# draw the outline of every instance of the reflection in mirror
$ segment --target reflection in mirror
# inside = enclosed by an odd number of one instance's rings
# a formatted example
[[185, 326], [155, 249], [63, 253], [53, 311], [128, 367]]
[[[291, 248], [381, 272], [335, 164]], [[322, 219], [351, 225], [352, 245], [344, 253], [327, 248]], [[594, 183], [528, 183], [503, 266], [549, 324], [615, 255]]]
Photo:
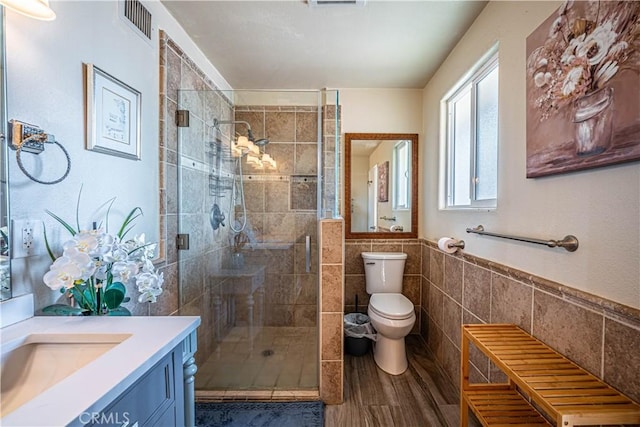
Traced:
[[345, 138], [345, 214], [346, 238], [417, 238], [417, 150], [418, 134], [384, 134], [346, 133]]
[[0, 301], [11, 298], [9, 239], [10, 234], [9, 230], [8, 193], [8, 167], [7, 146], [5, 143], [5, 139], [7, 119], [6, 108], [6, 91], [5, 60], [4, 49], [5, 51], [4, 32], [4, 8], [0, 7], [0, 101], [0, 158], [1, 162], [0, 167]]
[[6, 154], [4, 141], [0, 141], [2, 148], [1, 152], [2, 158], [2, 172], [0, 178], [0, 301], [11, 298], [10, 276], [9, 235], [10, 235], [8, 223], [9, 219], [8, 208], [8, 186], [7, 175]]

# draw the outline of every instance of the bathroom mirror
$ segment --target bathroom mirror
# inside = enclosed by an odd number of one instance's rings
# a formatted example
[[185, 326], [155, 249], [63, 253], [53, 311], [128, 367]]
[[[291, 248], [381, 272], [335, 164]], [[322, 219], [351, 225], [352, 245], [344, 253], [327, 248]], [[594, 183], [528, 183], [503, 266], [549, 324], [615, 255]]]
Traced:
[[0, 6], [0, 23], [2, 23], [2, 28], [0, 28], [0, 136], [0, 231], [0, 301], [11, 298], [10, 264], [9, 225], [9, 200], [7, 144], [5, 142], [6, 126], [7, 122], [6, 105], [5, 62], [4, 21], [4, 8]]
[[[0, 301], [11, 298], [10, 269], [9, 238], [10, 233], [9, 228], [8, 198], [8, 178], [6, 158], [6, 144], [4, 144], [4, 140], [0, 139], [1, 150], [2, 171], [0, 174]], [[4, 132], [4, 130], [0, 130], [0, 132]]]
[[345, 133], [345, 224], [346, 238], [386, 239], [395, 238], [416, 238], [417, 234], [418, 134], [375, 133]]

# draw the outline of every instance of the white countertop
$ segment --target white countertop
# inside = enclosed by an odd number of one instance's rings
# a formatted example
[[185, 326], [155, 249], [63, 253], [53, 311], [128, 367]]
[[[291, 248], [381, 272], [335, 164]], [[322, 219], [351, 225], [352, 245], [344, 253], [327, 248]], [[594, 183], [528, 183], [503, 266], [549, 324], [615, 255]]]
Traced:
[[132, 334], [129, 338], [7, 415], [0, 419], [0, 426], [61, 426], [76, 422], [79, 415], [85, 412], [99, 412], [123, 392], [164, 356], [187, 337], [200, 323], [200, 318], [196, 316], [140, 317], [118, 317], [100, 316], [78, 317], [33, 317], [0, 330], [2, 345], [33, 333], [79, 333]]

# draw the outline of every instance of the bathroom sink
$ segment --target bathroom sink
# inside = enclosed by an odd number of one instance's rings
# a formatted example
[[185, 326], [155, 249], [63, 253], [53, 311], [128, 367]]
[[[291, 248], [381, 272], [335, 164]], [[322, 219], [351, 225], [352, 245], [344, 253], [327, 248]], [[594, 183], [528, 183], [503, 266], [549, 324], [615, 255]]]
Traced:
[[[99, 357], [131, 336], [131, 334], [31, 334], [8, 343], [3, 344], [1, 360], [0, 380], [0, 416], [6, 415]], [[60, 396], [62, 400], [70, 396]]]

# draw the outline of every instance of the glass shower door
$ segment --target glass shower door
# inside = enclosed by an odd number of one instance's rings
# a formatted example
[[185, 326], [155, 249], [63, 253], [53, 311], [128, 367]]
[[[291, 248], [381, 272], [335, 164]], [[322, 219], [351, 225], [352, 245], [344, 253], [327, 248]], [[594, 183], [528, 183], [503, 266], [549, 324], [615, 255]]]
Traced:
[[[179, 250], [180, 313], [201, 315], [202, 319], [199, 335], [197, 391], [204, 394], [233, 390], [318, 390], [318, 249], [317, 229], [320, 180], [318, 155], [322, 150], [320, 98], [317, 91], [298, 92], [237, 91], [226, 93], [215, 91], [180, 91], [179, 109], [189, 110], [189, 126], [178, 128], [178, 232], [189, 237], [189, 248]], [[234, 158], [231, 148], [239, 137], [252, 138], [256, 147], [253, 151]]]

